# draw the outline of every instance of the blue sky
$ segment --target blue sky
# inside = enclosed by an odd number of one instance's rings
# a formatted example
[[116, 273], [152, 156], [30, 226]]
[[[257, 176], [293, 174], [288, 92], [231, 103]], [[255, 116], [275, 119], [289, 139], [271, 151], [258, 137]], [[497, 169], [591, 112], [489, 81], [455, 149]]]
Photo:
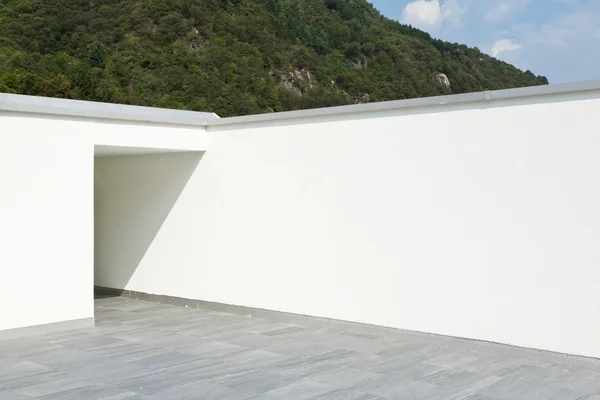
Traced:
[[386, 16], [417, 27], [442, 40], [467, 44], [525, 70], [529, 69], [537, 75], [544, 75], [553, 83], [600, 79], [600, 0], [369, 0], [373, 5]]

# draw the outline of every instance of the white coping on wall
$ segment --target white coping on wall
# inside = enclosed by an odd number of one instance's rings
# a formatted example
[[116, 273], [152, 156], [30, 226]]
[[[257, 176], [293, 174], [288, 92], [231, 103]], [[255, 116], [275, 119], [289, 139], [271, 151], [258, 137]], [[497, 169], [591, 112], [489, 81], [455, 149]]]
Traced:
[[0, 115], [7, 118], [0, 120], [0, 133], [17, 129], [21, 131], [42, 131], [48, 133], [69, 132], [81, 137], [85, 136], [95, 147], [95, 156], [111, 156], [193, 151], [205, 151], [207, 147], [206, 121], [219, 118], [217, 114], [135, 106], [63, 99], [50, 98], [0, 93]]
[[62, 99], [23, 95], [0, 93], [0, 111], [6, 111], [22, 113], [31, 113], [92, 118], [172, 124], [198, 126], [206, 126], [208, 120], [220, 118], [215, 114], [210, 113], [136, 106], [76, 100]]
[[9, 111], [23, 113], [32, 113], [119, 120], [147, 122], [208, 127], [258, 122], [274, 121], [358, 113], [441, 106], [490, 101], [514, 99], [538, 96], [573, 93], [600, 90], [600, 80], [587, 81], [568, 83], [534, 86], [521, 88], [479, 92], [380, 102], [274, 113], [222, 118], [213, 113], [186, 111], [75, 100], [60, 99], [0, 93], [0, 111]]
[[538, 96], [573, 93], [600, 90], [600, 80], [578, 82], [526, 87], [520, 88], [478, 92], [462, 94], [437, 96], [402, 100], [369, 103], [363, 104], [332, 107], [294, 111], [224, 118], [208, 121], [207, 126], [218, 126], [272, 121], [351, 114], [370, 112], [374, 112], [453, 105], [499, 100], [515, 99]]

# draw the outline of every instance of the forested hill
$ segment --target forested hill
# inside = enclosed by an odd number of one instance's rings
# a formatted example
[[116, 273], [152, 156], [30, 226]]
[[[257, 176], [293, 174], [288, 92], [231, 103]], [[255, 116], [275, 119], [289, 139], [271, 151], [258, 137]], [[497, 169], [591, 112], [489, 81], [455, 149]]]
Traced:
[[519, 69], [481, 53], [478, 49], [432, 39], [428, 34], [385, 18], [364, 0], [0, 0], [0, 92], [4, 92], [215, 112], [221, 116], [227, 116], [388, 100], [545, 84], [547, 79]]

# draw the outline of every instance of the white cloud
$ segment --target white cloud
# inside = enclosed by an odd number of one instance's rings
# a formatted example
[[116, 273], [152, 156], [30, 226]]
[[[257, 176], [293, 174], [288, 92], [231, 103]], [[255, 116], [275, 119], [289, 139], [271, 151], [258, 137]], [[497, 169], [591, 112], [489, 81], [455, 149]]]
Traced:
[[487, 21], [501, 21], [507, 19], [516, 15], [526, 7], [530, 0], [502, 0], [504, 1], [497, 2], [492, 8], [488, 10], [485, 17]]
[[437, 0], [417, 0], [407, 4], [402, 13], [401, 21], [406, 24], [409, 24], [424, 30], [439, 30], [446, 21], [456, 25], [460, 25], [462, 18], [467, 11], [461, 7], [458, 0], [447, 0], [442, 4]]
[[439, 0], [434, 0], [430, 1], [424, 0], [418, 0], [407, 4], [402, 13], [402, 22], [421, 28], [439, 28], [443, 20]]
[[509, 52], [518, 50], [522, 48], [521, 44], [516, 43], [511, 39], [502, 39], [496, 41], [493, 45], [491, 51], [493, 57], [497, 57], [500, 54], [504, 52]]
[[462, 25], [462, 20], [467, 12], [466, 8], [461, 7], [458, 0], [446, 0], [444, 4], [441, 7], [442, 11], [442, 15], [445, 21], [448, 21], [457, 26]]

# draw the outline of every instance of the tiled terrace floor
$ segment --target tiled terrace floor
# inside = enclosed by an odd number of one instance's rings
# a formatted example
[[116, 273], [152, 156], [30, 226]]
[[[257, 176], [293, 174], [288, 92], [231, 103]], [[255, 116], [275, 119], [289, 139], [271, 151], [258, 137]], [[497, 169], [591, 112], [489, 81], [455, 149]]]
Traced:
[[348, 331], [311, 327], [140, 301], [117, 297], [96, 300], [97, 327], [36, 338], [0, 342], [0, 399], [16, 400], [33, 398], [52, 399], [148, 399], [213, 399], [217, 400], [242, 399], [336, 399], [340, 400], [415, 399], [559, 399], [600, 399], [600, 374], [594, 363], [575, 366], [540, 361], [535, 355], [517, 357], [514, 353], [494, 354], [496, 348], [488, 345], [489, 351], [475, 350], [453, 345], [454, 341], [411, 334], [358, 334]]

